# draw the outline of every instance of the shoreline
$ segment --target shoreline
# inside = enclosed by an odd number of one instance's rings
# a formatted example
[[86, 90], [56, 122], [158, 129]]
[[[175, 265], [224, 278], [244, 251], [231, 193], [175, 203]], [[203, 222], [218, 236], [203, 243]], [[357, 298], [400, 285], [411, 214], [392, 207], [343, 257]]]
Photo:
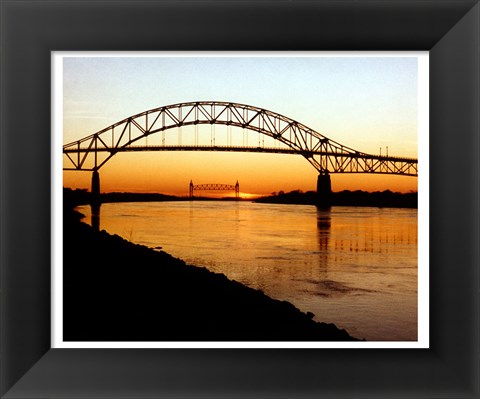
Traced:
[[292, 341], [359, 341], [333, 324], [314, 322], [312, 313], [303, 313], [289, 302], [272, 299], [259, 290], [247, 287], [220, 274], [211, 272], [205, 268], [189, 265], [165, 252], [138, 245], [104, 231], [98, 232], [80, 221], [79, 213], [65, 207], [64, 214], [64, 341]]
[[[138, 193], [118, 192], [104, 193], [100, 194], [99, 203], [136, 202], [190, 201], [233, 201], [298, 205], [311, 205], [324, 207], [339, 206], [374, 207], [385, 208], [413, 208], [418, 209], [418, 193], [414, 192], [405, 194], [392, 192], [388, 190], [380, 192], [351, 191], [347, 190], [331, 193], [330, 198], [324, 203], [320, 202], [316, 193], [312, 191], [304, 192], [298, 190], [285, 193], [281, 192], [267, 196], [251, 199], [228, 197], [219, 198], [205, 197], [181, 197], [156, 193]], [[74, 206], [90, 204], [92, 201], [91, 193], [85, 190], [77, 189], [75, 190], [64, 188], [64, 200], [67, 207], [73, 208]]]

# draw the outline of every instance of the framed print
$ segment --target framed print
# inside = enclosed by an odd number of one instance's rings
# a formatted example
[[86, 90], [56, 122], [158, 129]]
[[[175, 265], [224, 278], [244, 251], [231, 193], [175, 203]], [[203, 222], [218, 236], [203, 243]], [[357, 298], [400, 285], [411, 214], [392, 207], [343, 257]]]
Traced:
[[[1, 62], [1, 278], [1, 397], [369, 397], [479, 397], [478, 375], [479, 211], [479, 1], [445, 2], [398, 1], [290, 2], [113, 2], [26, 2], [2, 1]], [[276, 253], [257, 253], [253, 259], [275, 259], [261, 268], [274, 275], [272, 286], [258, 268], [255, 272], [262, 284], [246, 289], [246, 277], [232, 267], [217, 270], [218, 261], [204, 257], [210, 241], [227, 250], [223, 258], [243, 256], [252, 240], [270, 248], [268, 219], [287, 223], [292, 207], [297, 206], [296, 222], [285, 227], [290, 233], [301, 226], [302, 205], [285, 205], [281, 214], [261, 202], [264, 218], [254, 217], [263, 234], [247, 237], [238, 251], [226, 238], [234, 228], [237, 236], [247, 234], [237, 225], [223, 225], [228, 218], [248, 223], [241, 197], [259, 193], [237, 169], [247, 158], [238, 158], [225, 172], [226, 158], [219, 161], [215, 175], [200, 175], [206, 158], [192, 159], [192, 163], [154, 165], [152, 154], [177, 154], [187, 149], [196, 154], [206, 146], [232, 158], [232, 149], [242, 150], [244, 157], [266, 153], [270, 156], [294, 157], [291, 150], [315, 167], [315, 194], [325, 194], [333, 203], [315, 207], [314, 248], [305, 248], [296, 262], [306, 262], [309, 252], [322, 253], [334, 246], [331, 258], [350, 260], [341, 264], [323, 263], [308, 275], [277, 275], [283, 258], [291, 261], [293, 255], [279, 252], [296, 246], [276, 232]], [[356, 252], [367, 253], [368, 242], [361, 249], [335, 230], [347, 220], [334, 212], [338, 183], [343, 173], [383, 165], [385, 177], [395, 170], [416, 176], [417, 155], [407, 148], [419, 146], [418, 162], [428, 185], [419, 186], [419, 225], [428, 238], [428, 246], [420, 246], [412, 286], [404, 279], [396, 286], [384, 273], [371, 293], [361, 274], [345, 275], [347, 264], [359, 266]], [[170, 226], [158, 241], [134, 224], [137, 217], [116, 197], [96, 202], [107, 191], [130, 191], [152, 196], [144, 183], [156, 179], [166, 185], [184, 180], [185, 198], [158, 215], [147, 214], [157, 230], [161, 223]], [[234, 216], [223, 215], [216, 220], [215, 238], [206, 234], [209, 223], [188, 235], [201, 251], [190, 256], [205, 268], [192, 269], [171, 257], [167, 239], [197, 221], [195, 206], [209, 207], [220, 202], [192, 201], [202, 189], [233, 190], [225, 206]], [[356, 228], [365, 238], [374, 224], [385, 249], [417, 251], [406, 229], [413, 216], [403, 207], [404, 213], [383, 212], [381, 225], [373, 220]], [[345, 130], [353, 120], [360, 134], [338, 139], [309, 121], [308, 107], [319, 117], [329, 112]], [[277, 169], [285, 187], [260, 185], [277, 192], [266, 198], [308, 198], [308, 187], [288, 187], [287, 170]], [[92, 226], [71, 240], [72, 225], [79, 226], [67, 205], [84, 205], [77, 199], [86, 193], [92, 194], [82, 211]], [[365, 141], [383, 117], [384, 125], [401, 132], [402, 141], [380, 134], [371, 139], [371, 152], [348, 143]], [[249, 328], [238, 322], [242, 309], [226, 298], [238, 289], [239, 303], [255, 296], [247, 316], [262, 314]], [[299, 288], [305, 301], [318, 307], [311, 313], [295, 295], [271, 302], [265, 298], [277, 288]], [[288, 335], [299, 323], [317, 332], [328, 326], [330, 337]], [[305, 78], [320, 60], [334, 78], [322, 80], [314, 75], [311, 84], [305, 86]], [[352, 115], [363, 115], [367, 98], [375, 109], [376, 120], [362, 126]], [[323, 320], [317, 304], [335, 303], [334, 319]], [[341, 316], [353, 321], [352, 307], [357, 309], [356, 320], [370, 320], [371, 326], [341, 325]], [[183, 288], [198, 297], [175, 312], [185, 280]], [[314, 94], [309, 105], [294, 104], [296, 90]], [[167, 264], [165, 276], [143, 266], [146, 260]], [[423, 113], [420, 91], [428, 90], [428, 120], [414, 117]], [[365, 299], [377, 297], [377, 290], [385, 294], [369, 308], [360, 306]], [[373, 256], [367, 258], [370, 285], [375, 283]], [[113, 170], [129, 157], [136, 160], [114, 176]], [[396, 305], [395, 315], [380, 312], [390, 301]], [[398, 113], [383, 114], [383, 107], [393, 102]], [[375, 76], [365, 75], [365, 63], [374, 63]], [[237, 93], [232, 100], [215, 97], [215, 93]], [[326, 101], [321, 106], [318, 81], [322, 81]], [[205, 322], [206, 307], [220, 315]], [[389, 223], [403, 234], [390, 236], [386, 230]], [[393, 299], [399, 290], [412, 301]], [[54, 259], [64, 261], [59, 278]], [[59, 196], [58, 188], [68, 182], [69, 190]], [[223, 290], [225, 301], [219, 306], [217, 290]], [[178, 270], [183, 270], [181, 280], [169, 280]], [[59, 230], [70, 234], [58, 245]], [[144, 324], [145, 316], [165, 323]], [[302, 172], [291, 167], [291, 173], [300, 181]], [[158, 299], [173, 306], [150, 306]], [[420, 54], [428, 57], [428, 64], [417, 63]], [[260, 182], [263, 167], [252, 172]], [[409, 129], [420, 133], [411, 143]], [[395, 90], [394, 102], [383, 94]], [[329, 83], [345, 95], [327, 90]], [[314, 286], [317, 300], [309, 298]], [[253, 97], [240, 97], [242, 89]], [[195, 94], [203, 81], [209, 84]], [[212, 281], [208, 267], [217, 273]], [[419, 124], [412, 130], [407, 120]], [[185, 277], [193, 270], [197, 278]], [[187, 220], [182, 214], [188, 204]]]
[[[200, 348], [428, 348], [428, 54], [420, 52], [114, 52], [56, 52], [52, 53], [54, 130], [54, 160], [54, 202], [61, 204], [53, 216], [56, 248], [63, 248], [63, 258], [53, 260], [54, 304], [53, 309], [54, 347]], [[165, 104], [113, 122], [111, 118], [158, 102]], [[217, 180], [235, 183], [193, 184], [193, 179], [213, 182]], [[211, 98], [228, 98], [235, 101], [204, 100]], [[136, 100], [128, 92], [142, 93]], [[89, 128], [99, 132], [84, 135]]]

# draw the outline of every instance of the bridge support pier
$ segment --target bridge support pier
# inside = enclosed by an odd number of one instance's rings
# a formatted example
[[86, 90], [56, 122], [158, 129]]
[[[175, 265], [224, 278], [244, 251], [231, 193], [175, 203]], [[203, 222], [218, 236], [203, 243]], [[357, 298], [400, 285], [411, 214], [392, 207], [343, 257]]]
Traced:
[[100, 181], [99, 174], [97, 170], [94, 170], [92, 176], [92, 183], [91, 187], [92, 203], [95, 204], [99, 204], [100, 202]]
[[328, 172], [322, 172], [318, 175], [317, 182], [317, 205], [322, 206], [331, 206], [332, 195], [331, 184], [331, 180], [330, 176]]

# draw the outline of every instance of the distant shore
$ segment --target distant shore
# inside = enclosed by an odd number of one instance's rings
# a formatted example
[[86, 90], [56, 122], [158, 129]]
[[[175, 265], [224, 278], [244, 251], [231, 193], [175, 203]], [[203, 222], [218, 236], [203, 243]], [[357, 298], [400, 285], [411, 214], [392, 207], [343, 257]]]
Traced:
[[[418, 195], [416, 192], [408, 193], [398, 193], [387, 190], [380, 192], [353, 191], [345, 190], [340, 192], [333, 192], [327, 202], [329, 206], [354, 206], [379, 207], [418, 208]], [[216, 198], [200, 197], [194, 197], [193, 200], [213, 201], [226, 200], [234, 201], [238, 200], [262, 203], [268, 203], [310, 205], [321, 205], [317, 193], [313, 191], [303, 192], [299, 190], [295, 190], [287, 193], [281, 192], [267, 196], [250, 199], [237, 199], [233, 197]], [[191, 198], [168, 195], [157, 193], [140, 193], [114, 192], [101, 194], [100, 199], [101, 203], [130, 202], [183, 201], [188, 201], [192, 200]], [[91, 201], [91, 194], [85, 190], [78, 190], [64, 189], [64, 201], [69, 207], [82, 204], [89, 204]]]
[[[418, 208], [418, 196], [416, 192], [408, 193], [398, 193], [387, 190], [379, 192], [351, 191], [346, 190], [339, 192], [333, 192], [325, 202], [330, 206], [351, 206], [374, 207], [411, 208]], [[319, 198], [316, 192], [313, 191], [303, 192], [299, 190], [296, 190], [286, 193], [281, 192], [272, 194], [272, 195], [256, 199], [255, 202], [266, 203], [291, 204], [319, 205]]]
[[188, 265], [164, 252], [137, 245], [104, 231], [98, 232], [81, 221], [81, 215], [66, 206], [64, 216], [64, 340], [69, 341], [355, 341], [345, 330], [338, 329], [334, 324], [319, 323], [312, 320], [313, 314], [301, 312], [289, 302], [272, 299], [259, 290], [252, 289], [229, 279], [224, 275], [211, 272], [204, 268]]

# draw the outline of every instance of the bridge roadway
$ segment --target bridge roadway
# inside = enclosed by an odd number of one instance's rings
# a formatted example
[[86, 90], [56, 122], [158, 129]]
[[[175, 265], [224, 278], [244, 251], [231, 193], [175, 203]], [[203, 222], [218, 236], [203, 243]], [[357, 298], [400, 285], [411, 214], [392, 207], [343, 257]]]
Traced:
[[[342, 154], [337, 152], [315, 151], [306, 150], [300, 151], [298, 149], [274, 147], [254, 146], [203, 145], [143, 145], [139, 146], [131, 145], [123, 147], [100, 147], [95, 150], [97, 152], [108, 152], [111, 156], [117, 153], [126, 152], [157, 151], [209, 151], [232, 152], [272, 153], [279, 154], [292, 154], [301, 155], [307, 158], [313, 157], [314, 155], [319, 156], [337, 158], [343, 160], [343, 162], [337, 162], [337, 167], [330, 170], [329, 173], [363, 173], [367, 172], [382, 173], [396, 173], [413, 176], [417, 175], [416, 165], [417, 160], [413, 158], [403, 157], [396, 157], [366, 154], [358, 152], [357, 154]], [[88, 153], [93, 150], [88, 147], [66, 148], [62, 151], [66, 154], [75, 154]], [[369, 160], [372, 161], [369, 168], [367, 164], [361, 165]], [[64, 170], [78, 170], [78, 168], [64, 168]], [[357, 163], [351, 161], [357, 159]], [[402, 164], [398, 167], [396, 163]], [[403, 169], [404, 173], [400, 173]]]

